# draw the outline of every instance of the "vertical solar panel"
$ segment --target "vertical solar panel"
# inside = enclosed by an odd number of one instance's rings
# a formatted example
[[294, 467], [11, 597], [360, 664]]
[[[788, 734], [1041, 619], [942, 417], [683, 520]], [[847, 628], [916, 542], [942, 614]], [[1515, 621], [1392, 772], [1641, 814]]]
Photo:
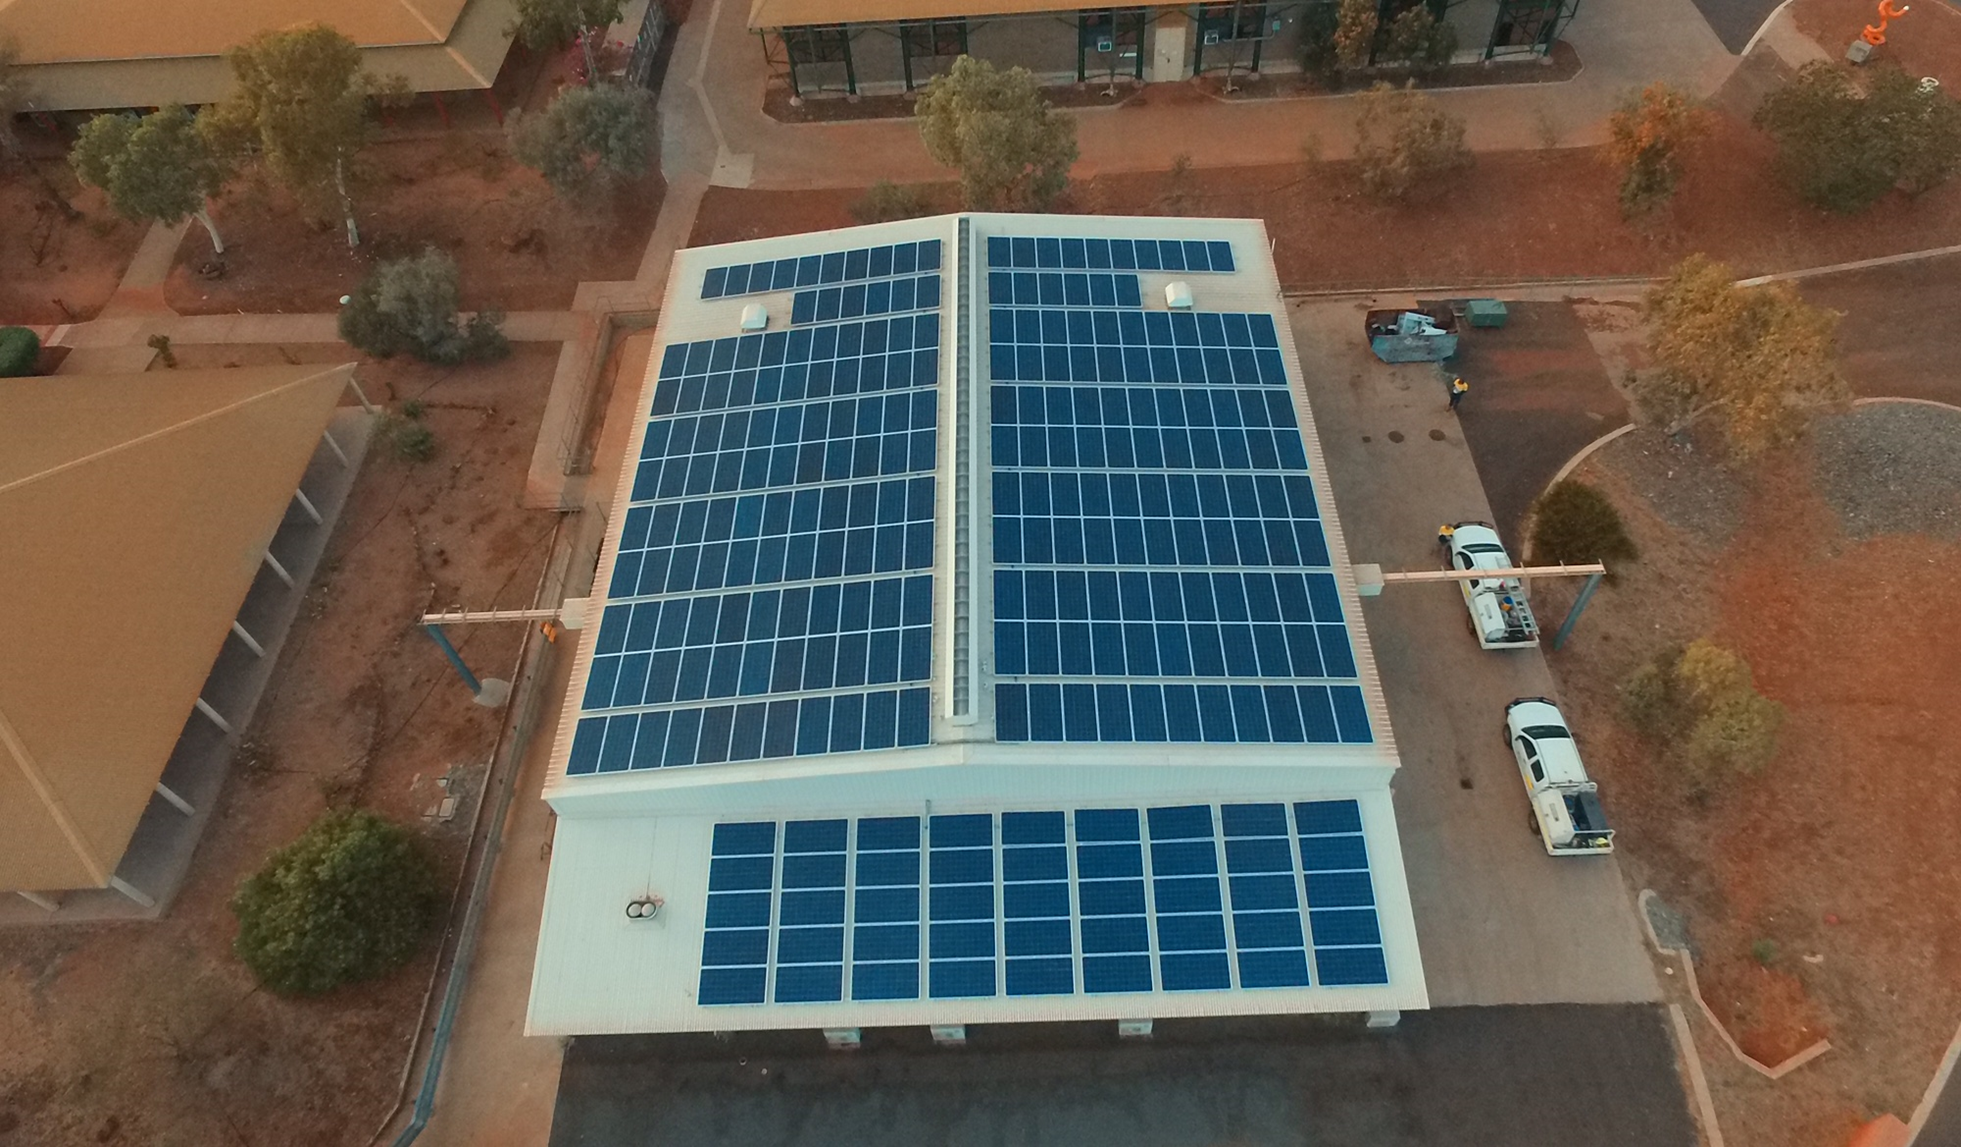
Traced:
[[936, 815], [929, 820], [929, 994], [933, 999], [996, 995], [996, 914], [993, 817], [988, 814]]
[[1136, 809], [1079, 810], [1075, 815], [1075, 854], [1078, 889], [1084, 993], [1149, 992], [1153, 986], [1151, 947], [1139, 817]]
[[1075, 991], [1066, 821], [1062, 812], [1008, 812], [1001, 815], [1001, 872], [1005, 992], [1011, 996], [1067, 994]]
[[989, 242], [990, 411], [995, 609], [996, 736], [1001, 741], [1368, 743], [1372, 736], [1276, 327], [1270, 314], [1144, 310], [1135, 298], [1070, 280], [1129, 270], [1232, 270], [1230, 245], [1169, 240], [1071, 240], [993, 236]]
[[1310, 981], [1294, 867], [1293, 846], [1284, 803], [1228, 805], [1221, 807], [1234, 942], [1240, 986], [1247, 988], [1306, 987]]
[[853, 908], [851, 997], [855, 1000], [915, 999], [919, 995], [921, 853], [920, 822], [918, 817], [863, 818], [857, 822]]
[[1358, 803], [1353, 800], [1298, 802], [1294, 809], [1318, 982], [1326, 986], [1387, 984], [1388, 978]]
[[775, 981], [772, 999], [779, 1003], [841, 1000], [846, 908], [846, 855], [848, 820], [791, 821], [784, 825], [781, 888], [779, 899]]
[[713, 831], [703, 939], [702, 965], [696, 1000], [704, 1005], [757, 1004], [764, 1002], [770, 946], [770, 924], [776, 860], [776, 823], [720, 823]]
[[939, 373], [939, 294], [898, 287], [939, 271], [940, 245], [934, 240], [712, 270], [704, 288], [715, 297], [791, 287], [875, 292], [885, 306], [916, 311], [666, 346], [661, 353], [651, 409], [618, 538], [567, 766], [568, 776], [925, 745], [929, 738]]
[[1230, 989], [1231, 985], [1212, 807], [1201, 805], [1149, 809], [1147, 816], [1150, 838], [1150, 858], [1160, 977], [1166, 991]]

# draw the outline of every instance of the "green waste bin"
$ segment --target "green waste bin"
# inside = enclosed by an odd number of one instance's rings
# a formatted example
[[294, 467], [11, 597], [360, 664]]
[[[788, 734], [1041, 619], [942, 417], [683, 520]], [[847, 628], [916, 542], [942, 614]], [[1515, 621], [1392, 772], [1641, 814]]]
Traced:
[[1506, 306], [1500, 299], [1471, 299], [1466, 305], [1466, 314], [1472, 328], [1502, 328], [1506, 324], [1508, 313]]

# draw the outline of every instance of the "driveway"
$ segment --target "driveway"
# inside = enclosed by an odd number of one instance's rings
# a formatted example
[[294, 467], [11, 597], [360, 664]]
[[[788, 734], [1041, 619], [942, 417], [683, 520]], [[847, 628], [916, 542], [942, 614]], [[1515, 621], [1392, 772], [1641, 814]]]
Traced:
[[1695, 4], [1726, 49], [1733, 54], [1741, 54], [1754, 34], [1775, 11], [1781, 0], [1695, 0]]
[[[1529, 808], [1515, 764], [1500, 733], [1504, 704], [1519, 696], [1550, 696], [1556, 688], [1540, 651], [1484, 651], [1468, 636], [1464, 605], [1453, 585], [1416, 583], [1391, 586], [1365, 606], [1368, 639], [1378, 666], [1403, 767], [1392, 786], [1430, 1000], [1437, 1006], [1646, 1001], [1658, 998], [1652, 965], [1614, 857], [1551, 858], [1527, 828]], [[1360, 335], [1366, 301], [1298, 302], [1289, 311], [1350, 560], [1396, 570], [1436, 568], [1438, 525], [1468, 519], [1499, 520], [1485, 490], [1495, 477], [1535, 491], [1551, 473], [1516, 478], [1507, 466], [1557, 466], [1573, 449], [1543, 429], [1518, 437], [1520, 458], [1477, 459], [1445, 405], [1443, 382], [1433, 365], [1386, 366], [1373, 359]], [[1555, 356], [1533, 350], [1535, 323], [1508, 328], [1519, 362], [1551, 361], [1543, 373], [1564, 378], [1575, 357], [1564, 348]], [[1570, 433], [1581, 444], [1595, 433], [1581, 416]], [[1499, 399], [1475, 383], [1469, 402]], [[1533, 445], [1534, 435], [1556, 441], [1549, 449]], [[1514, 419], [1536, 425], [1547, 417]], [[1612, 817], [1613, 794], [1603, 796]]]
[[1507, 1147], [1554, 1139], [1597, 1147], [1694, 1147], [1698, 1138], [1676, 1079], [1674, 1051], [1660, 1007], [1632, 1006], [1457, 1009], [1410, 1014], [1391, 1032], [1288, 1017], [1252, 1025], [1211, 1021], [1161, 1022], [1152, 1042], [1118, 1045], [1110, 1025], [971, 1030], [969, 1047], [955, 1050], [914, 1043], [876, 1048], [874, 1031], [859, 1053], [824, 1052], [809, 1032], [799, 1048], [784, 1041], [588, 1037], [574, 1040], [565, 1057], [550, 1147], [924, 1147], [930, 1145], [1173, 1147], [1255, 1144], [1268, 1147]]

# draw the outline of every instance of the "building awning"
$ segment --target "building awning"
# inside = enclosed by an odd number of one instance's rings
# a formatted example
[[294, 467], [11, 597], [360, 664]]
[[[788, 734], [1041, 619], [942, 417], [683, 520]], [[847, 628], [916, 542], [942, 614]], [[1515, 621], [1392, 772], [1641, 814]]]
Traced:
[[979, 0], [975, 3], [956, 3], [951, 0], [752, 0], [748, 25], [753, 31], [812, 25], [874, 23], [1049, 13], [1073, 23], [1080, 8], [1057, 3], [1052, 0]]
[[4, 657], [0, 657], [0, 888], [42, 891], [108, 885], [351, 375], [352, 366], [310, 366], [5, 380], [0, 385], [0, 598], [9, 604]]

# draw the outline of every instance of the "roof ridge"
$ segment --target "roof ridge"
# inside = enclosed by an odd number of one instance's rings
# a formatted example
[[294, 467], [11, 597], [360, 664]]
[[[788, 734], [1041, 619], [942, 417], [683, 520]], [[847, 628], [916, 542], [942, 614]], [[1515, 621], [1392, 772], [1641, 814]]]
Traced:
[[438, 28], [417, 5], [414, 0], [398, 0], [399, 5], [422, 25], [437, 42], [446, 44], [448, 37], [446, 32]]
[[158, 428], [137, 436], [0, 485], [0, 494], [5, 494], [34, 482], [63, 473], [108, 456], [168, 435], [177, 431], [235, 411], [253, 403], [282, 393], [333, 372], [347, 368], [351, 364], [336, 364], [291, 380], [276, 387], [260, 391], [169, 425]]

